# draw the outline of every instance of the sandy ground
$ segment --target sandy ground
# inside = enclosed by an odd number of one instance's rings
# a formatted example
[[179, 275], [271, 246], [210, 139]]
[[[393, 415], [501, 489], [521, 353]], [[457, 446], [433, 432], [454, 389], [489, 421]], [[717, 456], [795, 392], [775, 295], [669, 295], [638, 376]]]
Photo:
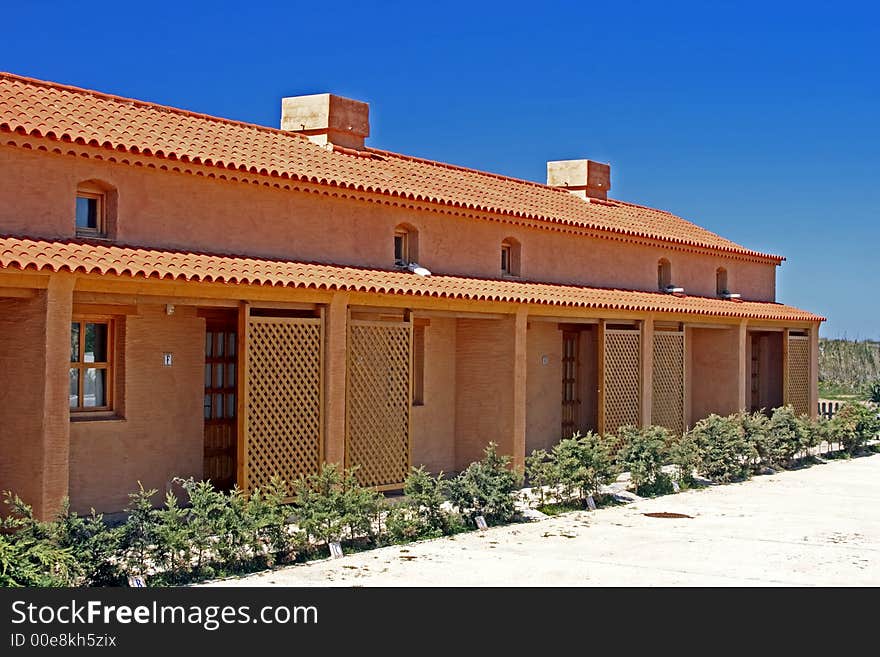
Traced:
[[[333, 560], [321, 560], [235, 579], [212, 582], [207, 586], [707, 586], [880, 586], [880, 455], [846, 461], [835, 461], [801, 470], [757, 477], [745, 483], [711, 487], [591, 512], [586, 511], [415, 544], [378, 549]], [[661, 519], [642, 515], [649, 512], [684, 513], [693, 518]]]

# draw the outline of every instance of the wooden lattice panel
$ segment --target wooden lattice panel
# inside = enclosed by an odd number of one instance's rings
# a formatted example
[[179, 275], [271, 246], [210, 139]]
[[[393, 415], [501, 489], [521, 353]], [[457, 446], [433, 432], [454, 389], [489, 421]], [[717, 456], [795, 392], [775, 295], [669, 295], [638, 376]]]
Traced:
[[788, 349], [787, 383], [785, 399], [787, 404], [791, 405], [797, 414], [810, 414], [810, 342], [808, 336], [789, 336]]
[[360, 484], [385, 489], [399, 487], [407, 476], [410, 466], [410, 449], [409, 440], [411, 380], [411, 351], [412, 331], [410, 322], [353, 321], [349, 322], [348, 372], [346, 405], [347, 413], [347, 425], [345, 454], [347, 467], [358, 466], [357, 475]]
[[658, 331], [654, 333], [653, 356], [652, 400], [651, 423], [668, 429], [677, 435], [682, 435], [684, 423], [684, 332]]
[[248, 490], [265, 486], [275, 474], [289, 483], [301, 476], [319, 471], [322, 450], [322, 323], [320, 319], [304, 318], [253, 317], [249, 319], [247, 346], [247, 384], [244, 479], [244, 488]]
[[604, 430], [614, 434], [622, 425], [640, 425], [640, 332], [635, 330], [605, 330], [603, 387], [604, 393]]

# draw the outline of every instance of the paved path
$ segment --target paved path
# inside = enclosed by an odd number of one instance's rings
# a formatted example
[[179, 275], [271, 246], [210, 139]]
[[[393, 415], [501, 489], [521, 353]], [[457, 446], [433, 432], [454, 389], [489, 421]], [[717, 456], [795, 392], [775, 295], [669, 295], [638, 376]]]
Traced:
[[[333, 560], [322, 560], [241, 578], [209, 583], [214, 586], [510, 586], [644, 586], [688, 585], [695, 586], [775, 586], [784, 585], [880, 586], [880, 454], [848, 461], [835, 461], [802, 470], [758, 477], [747, 482], [692, 491], [593, 512], [576, 512], [548, 519], [403, 546], [388, 547]], [[690, 515], [692, 519], [659, 519], [644, 516], [645, 512], [672, 512]]]

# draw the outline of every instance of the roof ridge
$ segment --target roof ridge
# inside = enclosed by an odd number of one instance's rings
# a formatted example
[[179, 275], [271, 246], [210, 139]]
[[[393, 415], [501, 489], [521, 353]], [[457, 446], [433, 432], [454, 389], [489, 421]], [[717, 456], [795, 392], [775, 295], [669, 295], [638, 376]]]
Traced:
[[34, 86], [59, 89], [83, 95], [88, 95], [116, 102], [131, 104], [144, 108], [171, 113], [176, 115], [187, 116], [219, 123], [255, 129], [263, 132], [288, 136], [309, 143], [313, 143], [304, 135], [254, 123], [223, 117], [162, 104], [76, 86], [72, 85], [23, 76], [0, 70], [0, 79], [10, 79]]

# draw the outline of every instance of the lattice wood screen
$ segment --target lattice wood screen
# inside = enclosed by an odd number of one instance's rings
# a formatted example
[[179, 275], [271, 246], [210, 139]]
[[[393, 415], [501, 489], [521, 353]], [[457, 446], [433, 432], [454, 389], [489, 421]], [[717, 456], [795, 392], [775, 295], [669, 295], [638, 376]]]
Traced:
[[248, 490], [266, 485], [274, 474], [289, 483], [301, 475], [314, 473], [319, 469], [322, 451], [322, 319], [306, 318], [249, 317], [247, 353], [244, 488]]
[[791, 405], [797, 414], [810, 414], [810, 339], [806, 336], [793, 336], [789, 337], [788, 349], [787, 386], [785, 395], [786, 403]]
[[636, 330], [605, 330], [603, 387], [604, 391], [604, 430], [614, 434], [622, 425], [640, 425], [640, 332]]
[[386, 322], [350, 320], [349, 325], [349, 346], [348, 359], [346, 445], [345, 450], [347, 467], [358, 466], [357, 477], [362, 485], [388, 489], [400, 487], [410, 468], [409, 424], [410, 420], [412, 325], [407, 322]]
[[651, 423], [668, 429], [679, 436], [684, 430], [684, 332], [658, 331], [654, 333], [653, 353], [652, 404]]

